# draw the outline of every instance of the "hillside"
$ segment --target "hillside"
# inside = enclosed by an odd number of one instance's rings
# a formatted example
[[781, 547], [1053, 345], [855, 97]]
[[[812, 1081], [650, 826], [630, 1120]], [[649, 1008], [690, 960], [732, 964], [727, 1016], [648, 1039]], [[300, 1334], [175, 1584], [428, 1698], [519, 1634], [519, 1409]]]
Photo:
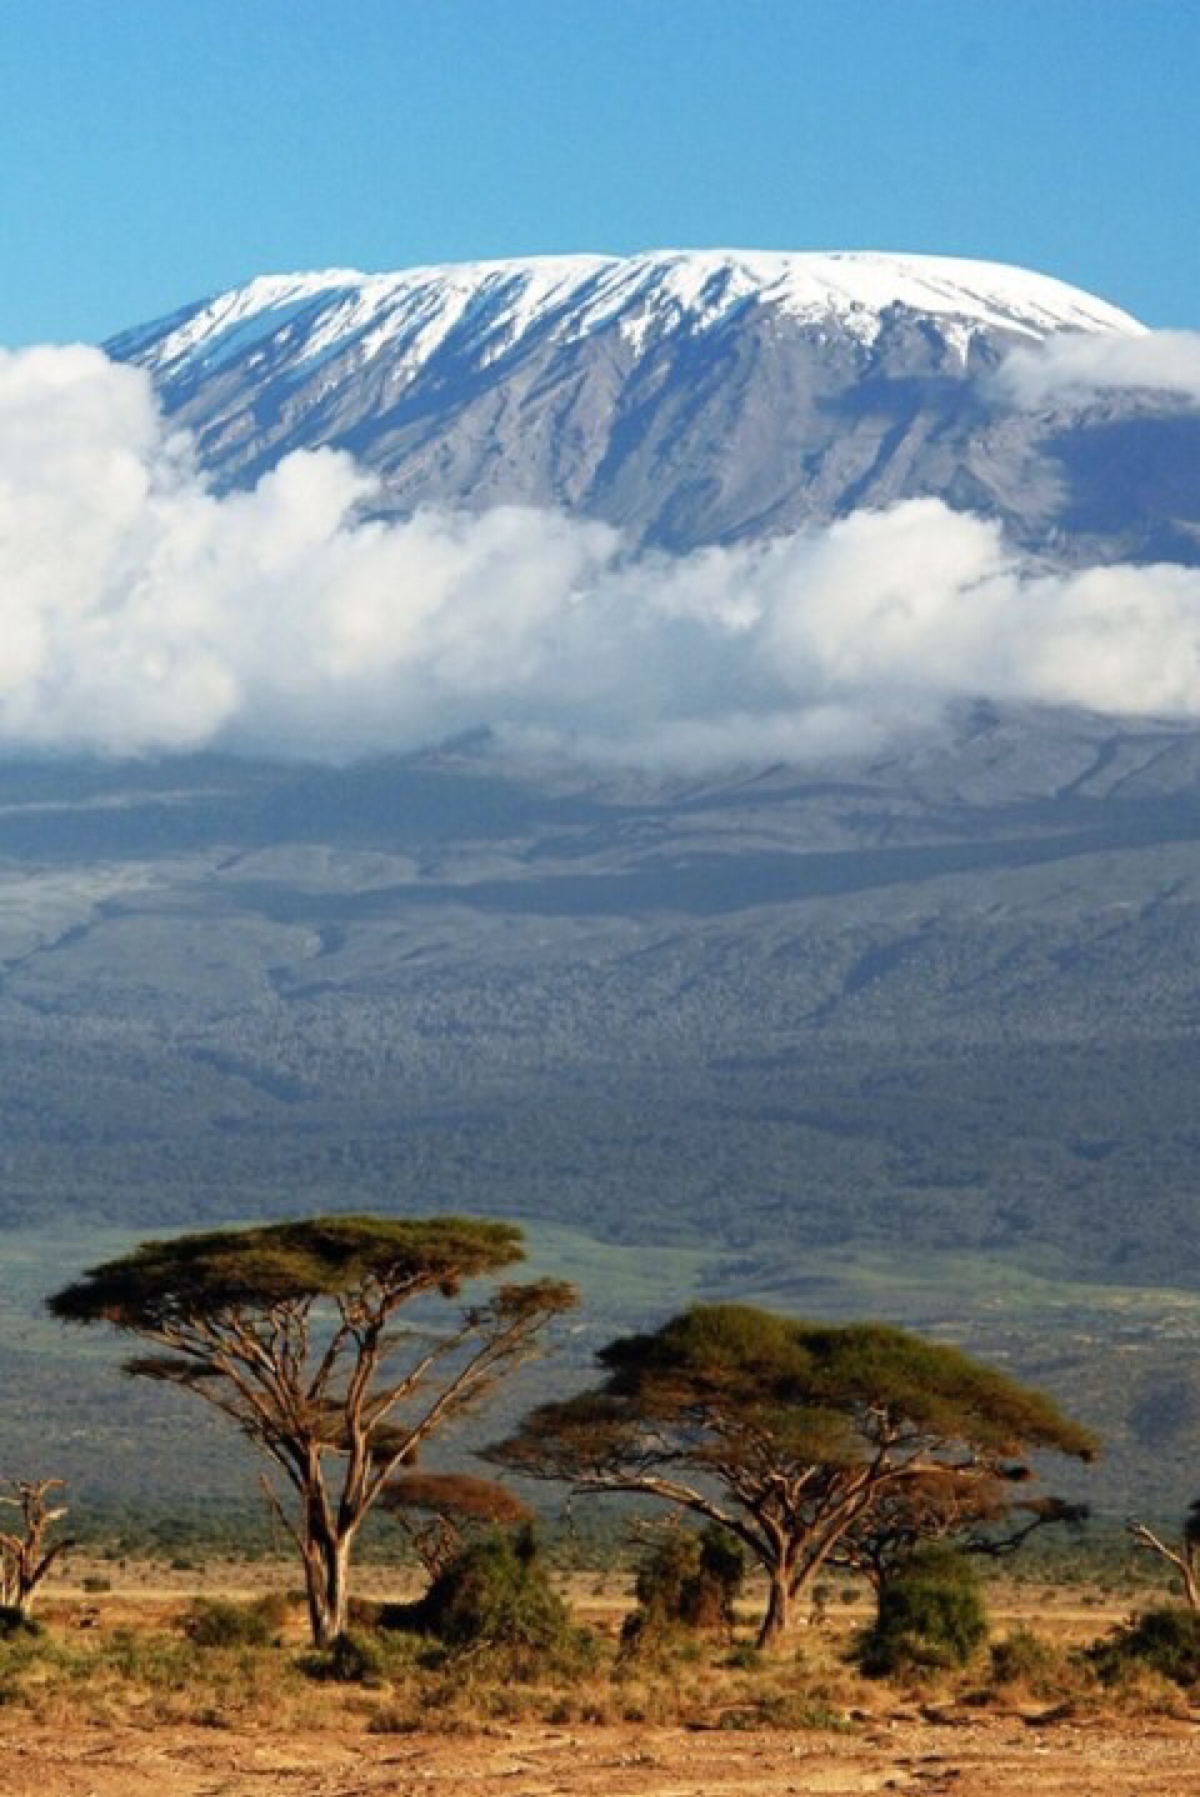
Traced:
[[[1191, 1476], [1188, 1385], [1200, 1261], [1195, 1192], [1195, 1044], [1200, 956], [1200, 825], [1194, 736], [1166, 728], [979, 711], [962, 717], [953, 743], [869, 765], [683, 783], [499, 766], [466, 751], [336, 771], [217, 760], [8, 767], [0, 794], [2, 1220], [15, 1235], [62, 1236], [47, 1282], [93, 1253], [97, 1229], [130, 1232], [324, 1208], [478, 1211], [560, 1226], [631, 1252], [597, 1266], [581, 1354], [621, 1317], [661, 1314], [695, 1290], [745, 1293], [810, 1314], [889, 1313], [987, 1346], [1086, 1401], [1093, 1420], [1156, 1442], [1182, 1495]], [[1127, 1433], [1101, 1478], [1109, 1492], [1137, 1487], [1136, 1439]], [[17, 1378], [8, 1407], [18, 1427], [30, 1386]], [[119, 1477], [128, 1444], [106, 1451], [106, 1478]]]

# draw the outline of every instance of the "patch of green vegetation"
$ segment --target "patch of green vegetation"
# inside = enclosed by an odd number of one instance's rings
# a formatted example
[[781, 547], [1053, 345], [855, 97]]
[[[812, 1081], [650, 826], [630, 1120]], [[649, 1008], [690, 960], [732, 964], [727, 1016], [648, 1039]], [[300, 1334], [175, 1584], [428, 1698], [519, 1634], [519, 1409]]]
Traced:
[[902, 1570], [883, 1584], [875, 1622], [863, 1632], [858, 1648], [859, 1666], [870, 1677], [889, 1677], [909, 1672], [964, 1667], [987, 1637], [988, 1625], [979, 1571], [972, 1559], [940, 1544], [919, 1550]]
[[529, 1660], [569, 1656], [580, 1648], [567, 1606], [554, 1589], [532, 1531], [526, 1529], [515, 1533], [496, 1531], [464, 1548], [435, 1578], [425, 1596], [395, 1617], [397, 1625], [435, 1638], [453, 1652], [476, 1652], [482, 1648], [501, 1649]]
[[182, 1632], [193, 1645], [203, 1648], [250, 1647], [267, 1646], [276, 1639], [286, 1620], [287, 1603], [273, 1595], [250, 1603], [238, 1603], [221, 1599], [198, 1598], [193, 1600], [180, 1620]]
[[1092, 1659], [1101, 1677], [1107, 1682], [1113, 1682], [1132, 1666], [1147, 1669], [1181, 1686], [1192, 1688], [1200, 1685], [1200, 1613], [1174, 1604], [1144, 1611], [1093, 1650]]

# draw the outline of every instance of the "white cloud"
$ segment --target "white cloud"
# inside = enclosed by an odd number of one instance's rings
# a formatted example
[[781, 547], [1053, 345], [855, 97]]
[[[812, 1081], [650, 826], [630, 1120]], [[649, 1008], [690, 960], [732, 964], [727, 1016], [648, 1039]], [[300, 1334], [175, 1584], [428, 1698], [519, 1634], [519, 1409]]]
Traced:
[[419, 746], [483, 723], [526, 748], [689, 767], [859, 751], [938, 717], [950, 700], [978, 696], [1200, 718], [1200, 572], [1172, 566], [1052, 574], [1020, 563], [993, 524], [923, 499], [760, 545], [706, 550], [683, 558], [633, 557], [610, 527], [509, 507], [477, 517], [428, 511], [402, 524], [362, 521], [374, 484], [349, 458], [329, 451], [290, 456], [252, 492], [216, 497], [195, 470], [188, 444], [159, 420], [147, 378], [88, 349], [51, 349], [0, 357], [0, 744], [122, 754], [209, 746], [333, 757]]
[[1022, 406], [1035, 406], [1057, 398], [1077, 402], [1104, 391], [1137, 390], [1170, 393], [1200, 403], [1200, 332], [1159, 331], [1133, 336], [1116, 333], [1057, 333], [1036, 346], [1019, 348], [1006, 358], [997, 375], [1004, 392]]

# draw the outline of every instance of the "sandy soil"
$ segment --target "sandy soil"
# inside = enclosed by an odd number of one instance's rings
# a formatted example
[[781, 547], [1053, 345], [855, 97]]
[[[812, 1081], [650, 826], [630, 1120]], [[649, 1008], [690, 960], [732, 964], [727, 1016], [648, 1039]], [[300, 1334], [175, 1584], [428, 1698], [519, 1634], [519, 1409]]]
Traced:
[[0, 1789], [6, 1797], [414, 1797], [459, 1797], [651, 1797], [842, 1797], [871, 1792], [954, 1793], [954, 1797], [1012, 1797], [1015, 1792], [1050, 1797], [1193, 1797], [1200, 1789], [1200, 1725], [1163, 1723], [1118, 1733], [1109, 1726], [1037, 1725], [1016, 1717], [962, 1725], [897, 1723], [853, 1737], [781, 1733], [691, 1733], [677, 1729], [499, 1729], [467, 1738], [341, 1736], [324, 1733], [281, 1740], [226, 1731], [95, 1729], [40, 1731], [0, 1728]]

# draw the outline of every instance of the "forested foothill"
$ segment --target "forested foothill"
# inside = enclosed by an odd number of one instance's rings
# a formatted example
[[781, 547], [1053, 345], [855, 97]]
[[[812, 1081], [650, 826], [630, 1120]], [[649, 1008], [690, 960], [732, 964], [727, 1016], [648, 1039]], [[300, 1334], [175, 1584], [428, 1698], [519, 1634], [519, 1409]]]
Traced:
[[[1109, 1448], [1089, 1487], [1105, 1510], [1183, 1509], [1193, 1494], [1191, 1367], [1200, 1333], [1195, 1166], [1195, 981], [1200, 928], [1194, 738], [1185, 728], [965, 707], [944, 739], [870, 763], [722, 778], [587, 773], [504, 762], [489, 743], [337, 770], [200, 756], [161, 762], [13, 762], [0, 772], [0, 1107], [5, 1156], [0, 1208], [9, 1257], [43, 1259], [38, 1291], [0, 1314], [0, 1462], [20, 1445], [23, 1404], [54, 1405], [42, 1355], [27, 1355], [28, 1308], [65, 1271], [150, 1233], [315, 1212], [463, 1209], [574, 1236], [571, 1253], [605, 1266], [588, 1290], [591, 1345], [699, 1297], [842, 1319], [881, 1315], [962, 1342], [1062, 1398], [1082, 1395]], [[103, 1476], [116, 1503], [138, 1497], [90, 1356], [76, 1370], [93, 1397], [96, 1459], [69, 1472]], [[647, 1296], [640, 1269], [652, 1259], [662, 1297]]]

